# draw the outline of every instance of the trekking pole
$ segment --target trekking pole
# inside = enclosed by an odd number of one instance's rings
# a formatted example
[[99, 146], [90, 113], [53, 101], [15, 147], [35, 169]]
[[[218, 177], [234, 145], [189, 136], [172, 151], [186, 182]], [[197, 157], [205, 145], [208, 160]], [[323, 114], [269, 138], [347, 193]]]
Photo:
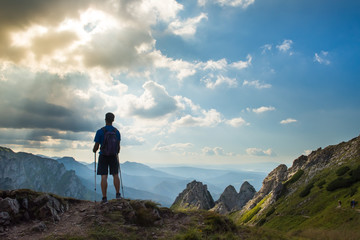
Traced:
[[122, 197], [125, 198], [123, 186], [123, 182], [122, 177], [120, 164], [119, 157], [117, 154], [117, 158], [119, 165], [120, 180], [120, 184], [122, 192]]
[[94, 189], [95, 191], [94, 198], [95, 206], [96, 204], [96, 151], [94, 154], [94, 161], [95, 159], [94, 164], [94, 169], [95, 181], [95, 185]]

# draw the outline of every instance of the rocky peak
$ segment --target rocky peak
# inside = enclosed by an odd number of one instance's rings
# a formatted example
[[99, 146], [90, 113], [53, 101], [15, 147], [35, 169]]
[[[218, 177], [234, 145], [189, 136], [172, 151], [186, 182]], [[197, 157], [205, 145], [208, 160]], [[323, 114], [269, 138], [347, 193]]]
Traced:
[[188, 182], [186, 189], [181, 193], [178, 196], [175, 200], [171, 207], [173, 209], [201, 209], [208, 210], [212, 208], [215, 204], [213, 199], [210, 193], [207, 188], [207, 185], [205, 185], [200, 182], [195, 181], [195, 180], [189, 183]]
[[246, 181], [242, 184], [242, 185], [238, 194], [235, 189], [232, 185], [228, 186], [221, 195], [218, 201], [215, 202], [215, 207], [211, 210], [223, 214], [228, 213], [228, 212], [240, 210], [250, 199], [252, 199], [256, 191], [253, 186]]
[[256, 192], [255, 188], [249, 183], [246, 181], [245, 181], [240, 188], [239, 195], [239, 209], [241, 209], [249, 200], [253, 198]]

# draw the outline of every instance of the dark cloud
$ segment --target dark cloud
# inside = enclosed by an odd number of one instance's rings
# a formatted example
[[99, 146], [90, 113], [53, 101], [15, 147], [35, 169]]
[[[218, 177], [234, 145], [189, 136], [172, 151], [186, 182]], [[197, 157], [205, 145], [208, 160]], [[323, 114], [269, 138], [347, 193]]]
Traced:
[[[51, 0], [13, 0], [9, 1], [1, 1], [0, 14], [0, 58], [18, 63], [26, 54], [26, 48], [12, 45], [11, 32], [22, 31], [31, 26], [36, 24], [46, 26], [50, 26], [60, 22], [68, 17], [75, 17], [79, 15], [79, 11], [87, 9], [91, 4], [92, 0], [63, 0], [59, 1]], [[62, 36], [62, 38], [68, 38], [69, 36]]]
[[2, 87], [0, 90], [0, 110], [1, 114], [0, 123], [0, 128], [24, 128], [51, 129], [78, 132], [79, 131], [94, 131], [97, 121], [103, 116], [97, 116], [94, 112], [94, 108], [98, 105], [105, 104], [102, 100], [96, 96], [91, 96], [87, 100], [76, 95], [76, 91], [80, 91], [85, 92], [89, 91], [90, 80], [85, 76], [81, 74], [74, 74], [61, 77], [55, 74], [43, 73], [33, 74], [29, 71], [17, 69], [13, 69], [3, 73], [7, 80], [1, 82]]

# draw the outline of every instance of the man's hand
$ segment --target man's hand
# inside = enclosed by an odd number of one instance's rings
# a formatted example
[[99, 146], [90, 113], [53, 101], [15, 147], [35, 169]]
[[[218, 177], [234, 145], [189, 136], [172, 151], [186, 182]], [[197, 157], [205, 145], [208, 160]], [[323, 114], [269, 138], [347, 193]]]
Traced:
[[99, 143], [95, 143], [93, 148], [93, 152], [96, 153], [99, 148]]

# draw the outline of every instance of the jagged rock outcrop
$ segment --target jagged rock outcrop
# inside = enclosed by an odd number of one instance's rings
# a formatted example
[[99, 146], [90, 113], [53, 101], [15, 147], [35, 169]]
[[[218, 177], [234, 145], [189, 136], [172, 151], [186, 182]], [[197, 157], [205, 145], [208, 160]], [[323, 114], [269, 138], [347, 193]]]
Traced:
[[271, 201], [275, 201], [280, 193], [282, 189], [283, 185], [282, 182], [286, 180], [287, 176], [287, 166], [283, 164], [281, 164], [271, 172], [269, 174], [263, 181], [263, 183], [262, 187], [254, 196], [244, 207], [244, 210], [248, 210], [253, 208], [258, 203], [266, 196], [270, 193], [273, 193], [271, 200]]
[[212, 208], [215, 204], [213, 199], [210, 193], [207, 189], [207, 185], [205, 185], [200, 182], [195, 181], [195, 180], [189, 183], [188, 182], [186, 189], [181, 193], [178, 196], [175, 200], [171, 207], [173, 209], [201, 209], [208, 210]]
[[221, 195], [218, 201], [215, 202], [216, 206], [210, 210], [223, 214], [225, 214], [234, 211], [240, 210], [250, 199], [252, 199], [256, 191], [254, 187], [246, 181], [242, 184], [242, 185], [238, 194], [235, 189], [232, 185], [228, 186]]
[[256, 191], [254, 187], [249, 183], [246, 181], [245, 181], [240, 188], [239, 194], [239, 209], [240, 209], [250, 200], [251, 200], [256, 193]]
[[67, 171], [63, 164], [57, 162], [56, 160], [44, 158], [27, 153], [14, 153], [11, 149], [0, 147], [0, 189], [5, 190], [9, 190], [27, 188], [37, 191], [54, 193], [63, 196], [67, 196], [82, 199], [84, 199], [86, 194], [89, 192], [82, 184], [80, 180], [76, 175], [74, 171]]

